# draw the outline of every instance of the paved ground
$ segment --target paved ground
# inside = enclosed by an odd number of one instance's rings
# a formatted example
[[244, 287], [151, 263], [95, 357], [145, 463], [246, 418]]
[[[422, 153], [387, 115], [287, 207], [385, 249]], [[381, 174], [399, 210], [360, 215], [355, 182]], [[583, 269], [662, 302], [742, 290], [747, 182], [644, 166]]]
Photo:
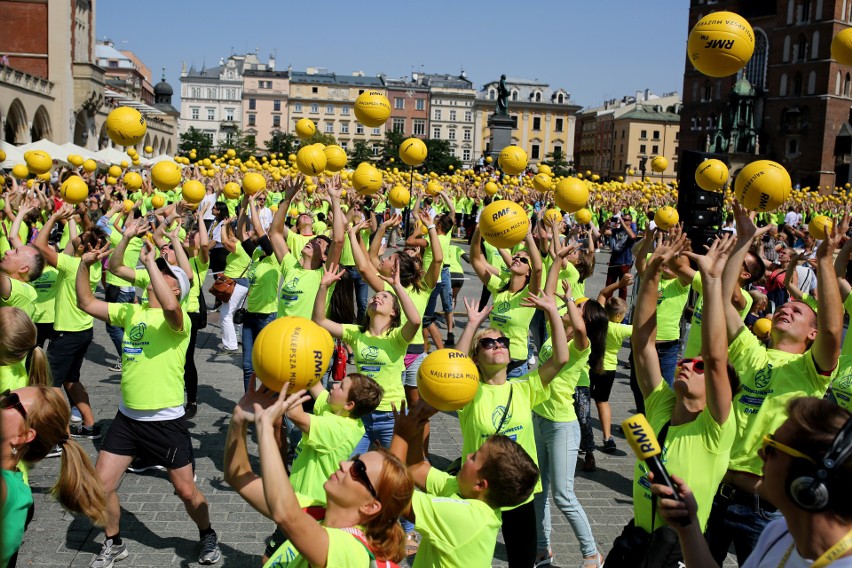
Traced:
[[[214, 527], [220, 536], [224, 566], [258, 566], [264, 539], [272, 532], [273, 524], [255, 512], [224, 482], [222, 475], [224, 443], [230, 412], [243, 391], [239, 357], [216, 354], [219, 337], [218, 316], [211, 313], [209, 326], [200, 332], [196, 360], [200, 374], [199, 411], [191, 431], [196, 454], [198, 484], [209, 500]], [[122, 507], [122, 536], [128, 543], [130, 556], [119, 565], [129, 567], [196, 566], [198, 533], [164, 474], [125, 474], [119, 491]], [[37, 509], [20, 553], [19, 566], [87, 566], [103, 542], [103, 532], [84, 519], [65, 513], [47, 492], [57, 476], [59, 460], [47, 459], [30, 474]], [[614, 456], [596, 452], [598, 471], [587, 473], [577, 472], [575, 490], [588, 516], [600, 551], [605, 555], [624, 524], [632, 517], [631, 495], [633, 458], [618, 429], [613, 429], [619, 448]], [[101, 322], [95, 322], [95, 339], [83, 368], [83, 379], [91, 394], [97, 420], [106, 430], [118, 408], [120, 376], [107, 370], [117, 357]], [[440, 413], [433, 422], [430, 446], [437, 466], [460, 456], [461, 436], [456, 418]], [[553, 508], [553, 550], [558, 566], [576, 566], [582, 562], [577, 542], [564, 517]], [[634, 411], [626, 374], [620, 369], [612, 395], [613, 423], [619, 423]], [[596, 272], [587, 285], [588, 292], [595, 293], [603, 286], [608, 254], [598, 254]], [[480, 283], [468, 269], [468, 279], [460, 295], [480, 296]], [[498, 542], [494, 566], [505, 566], [503, 546]], [[84, 446], [95, 459], [99, 442], [83, 441]], [[596, 442], [601, 443], [600, 426], [593, 415]], [[252, 444], [249, 450], [256, 456], [256, 447]]]

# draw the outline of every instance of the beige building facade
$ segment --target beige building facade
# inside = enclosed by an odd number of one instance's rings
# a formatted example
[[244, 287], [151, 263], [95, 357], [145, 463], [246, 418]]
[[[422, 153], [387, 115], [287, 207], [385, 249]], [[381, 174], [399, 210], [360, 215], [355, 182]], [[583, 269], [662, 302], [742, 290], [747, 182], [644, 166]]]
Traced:
[[[611, 169], [604, 174], [612, 179], [622, 175], [628, 183], [640, 179], [643, 160], [645, 165], [645, 175], [655, 181], [671, 182], [677, 179], [678, 144], [680, 129], [680, 115], [663, 110], [659, 105], [638, 105], [637, 107], [612, 119], [612, 134]], [[655, 156], [662, 156], [669, 162], [666, 170], [660, 173], [652, 171], [651, 162]]]
[[255, 137], [256, 148], [265, 148], [275, 132], [287, 132], [289, 123], [288, 116], [288, 104], [290, 84], [289, 71], [257, 70], [246, 70], [243, 75], [242, 104], [242, 115], [243, 133]]

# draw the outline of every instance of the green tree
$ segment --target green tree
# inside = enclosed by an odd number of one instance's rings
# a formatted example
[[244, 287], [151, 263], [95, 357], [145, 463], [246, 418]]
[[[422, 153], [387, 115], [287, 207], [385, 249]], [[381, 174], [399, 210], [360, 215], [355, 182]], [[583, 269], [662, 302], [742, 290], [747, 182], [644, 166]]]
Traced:
[[179, 136], [178, 154], [188, 156], [191, 150], [196, 149], [198, 157], [205, 157], [210, 155], [212, 150], [212, 142], [210, 137], [200, 130], [191, 126], [187, 131]]
[[295, 152], [297, 139], [295, 135], [291, 133], [286, 133], [279, 131], [275, 131], [266, 145], [268, 152], [277, 154], [285, 157]]
[[569, 163], [566, 157], [562, 152], [561, 148], [557, 147], [552, 153], [548, 153], [542, 163], [550, 167], [552, 172], [553, 176], [566, 176], [573, 175], [574, 171], [573, 165]]
[[399, 149], [405, 138], [403, 134], [399, 132], [391, 130], [386, 132], [385, 139], [381, 144], [381, 151], [378, 166], [382, 168], [393, 167], [391, 166], [408, 167], [399, 159]]
[[246, 160], [251, 156], [257, 154], [256, 139], [255, 135], [246, 135], [240, 130], [236, 130], [228, 140], [227, 138], [217, 150], [221, 153], [227, 150], [232, 149], [236, 152], [236, 156], [242, 160]]
[[427, 156], [423, 166], [428, 171], [434, 172], [442, 174], [451, 172], [449, 166], [453, 166], [454, 170], [459, 170], [463, 167], [461, 161], [453, 155], [449, 140], [444, 140], [426, 139], [425, 142], [427, 149]]
[[349, 159], [347, 166], [351, 168], [357, 167], [361, 162], [371, 162], [373, 158], [373, 154], [372, 149], [368, 146], [366, 142], [362, 140], [355, 141], [352, 151], [349, 154]]
[[333, 145], [337, 145], [336, 140], [334, 136], [330, 134], [322, 133], [318, 130], [309, 138], [301, 141], [299, 145], [300, 147], [318, 143], [320, 143], [326, 146]]

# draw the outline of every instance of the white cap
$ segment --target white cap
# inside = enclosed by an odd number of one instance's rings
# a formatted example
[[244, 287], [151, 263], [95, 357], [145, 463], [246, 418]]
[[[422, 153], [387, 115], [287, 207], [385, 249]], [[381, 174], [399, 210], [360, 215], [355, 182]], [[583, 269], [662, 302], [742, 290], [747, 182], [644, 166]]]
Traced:
[[190, 281], [187, 275], [180, 267], [172, 265], [163, 258], [161, 257], [156, 259], [156, 264], [161, 271], [164, 269], [168, 271], [178, 282], [180, 292], [179, 301], [183, 302], [189, 294], [191, 286]]

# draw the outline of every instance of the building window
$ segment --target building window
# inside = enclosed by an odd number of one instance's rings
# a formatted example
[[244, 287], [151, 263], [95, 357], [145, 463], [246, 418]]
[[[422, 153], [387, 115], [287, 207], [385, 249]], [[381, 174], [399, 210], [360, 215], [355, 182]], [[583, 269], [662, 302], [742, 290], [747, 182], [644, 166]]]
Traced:
[[494, 89], [489, 89], [488, 96], [489, 100], [495, 100], [496, 98], [496, 90]]
[[256, 99], [252, 98], [249, 98], [248, 102], [249, 104], [249, 110], [255, 110], [256, 108]]
[[471, 141], [472, 137], [472, 130], [470, 129], [464, 129], [463, 138], [464, 141]]
[[808, 45], [807, 40], [803, 33], [798, 38], [797, 43], [794, 49], [794, 58], [793, 62], [802, 62], [807, 60], [808, 56]]
[[362, 124], [360, 123], [356, 123], [356, 127], [355, 134], [362, 135], [364, 134], [364, 128]]
[[442, 118], [442, 113], [441, 109], [435, 109], [434, 112], [434, 120], [441, 120]]
[[534, 101], [537, 102], [541, 102], [541, 92], [536, 92], [534, 97]]
[[433, 138], [436, 139], [440, 139], [441, 137], [441, 128], [440, 126], [437, 126], [433, 127]]
[[448, 139], [451, 140], [455, 140], [456, 138], [456, 131], [454, 128], [450, 128], [449, 130], [448, 128]]
[[540, 148], [539, 144], [532, 144], [531, 149], [531, 158], [534, 159], [539, 159], [540, 157]]
[[256, 124], [256, 115], [254, 114], [248, 114], [247, 117], [248, 122], [247, 123], [248, 126], [255, 126]]
[[426, 136], [426, 120], [422, 119], [415, 119], [413, 123], [413, 135], [418, 136]]
[[346, 106], [345, 106], [343, 107], [342, 108], [342, 113], [340, 113], [344, 116], [348, 116], [350, 113], [350, 108]]
[[653, 145], [652, 148], [652, 154], [655, 155], [659, 154], [659, 146], [657, 145]]
[[213, 108], [208, 108], [207, 111], [207, 120], [215, 120], [215, 109]]
[[745, 68], [744, 75], [751, 85], [757, 88], [765, 88], [766, 84], [766, 73], [768, 62], [768, 41], [765, 32], [759, 28], [754, 28], [755, 40], [755, 48], [753, 54]]
[[334, 122], [332, 121], [327, 121], [325, 124], [325, 132], [330, 134], [334, 132]]
[[449, 110], [449, 120], [453, 122], [455, 122], [457, 118], [457, 115], [455, 110], [451, 110], [450, 112]]
[[280, 111], [281, 109], [281, 101], [277, 99], [273, 101], [273, 111]]
[[319, 112], [319, 104], [317, 103], [312, 103], [311, 106], [310, 113], [314, 114], [318, 114]]
[[374, 144], [372, 147], [372, 154], [374, 157], [379, 156], [380, 151], [381, 147], [379, 144]]
[[660, 131], [656, 130], [654, 130], [653, 133], [653, 140], [660, 140]]
[[793, 96], [801, 96], [803, 92], [803, 80], [801, 72], [797, 72], [794, 77], [793, 90]]
[[564, 119], [560, 118], [556, 118], [555, 121], [555, 125], [554, 130], [557, 132], [562, 132], [564, 127]]
[[196, 120], [200, 119], [199, 118], [200, 109], [197, 107], [192, 107], [191, 110], [191, 119]]
[[797, 156], [799, 152], [798, 151], [798, 139], [790, 139], [787, 143], [787, 153], [786, 158], [793, 158]]
[[394, 108], [399, 110], [403, 110], [405, 107], [404, 102], [405, 104], [405, 99], [402, 97], [395, 97], [394, 100]]
[[560, 145], [554, 145], [553, 154], [556, 155], [561, 155], [562, 153], [562, 146]]
[[511, 115], [513, 129], [517, 129], [518, 125], [518, 116], [516, 115]]
[[326, 111], [324, 112], [328, 115], [333, 115], [334, 113], [334, 105], [330, 104], [326, 106]]
[[297, 113], [301, 113], [302, 111], [302, 103], [298, 102], [293, 105], [293, 112]]
[[424, 111], [425, 109], [425, 99], [417, 99], [415, 102], [415, 109], [418, 111]]
[[207, 98], [211, 99], [215, 99], [216, 97], [216, 90], [213, 88], [208, 88], [207, 91]]
[[846, 72], [843, 88], [843, 96], [849, 98], [852, 93], [852, 81], [850, 77], [850, 73]]
[[226, 108], [225, 111], [226, 117], [225, 115], [225, 120], [229, 121], [233, 121], [234, 119], [234, 109], [232, 108]]
[[557, 95], [557, 103], [559, 104], [563, 104], [564, 100], [564, 95], [561, 93]]
[[807, 90], [807, 95], [811, 95], [815, 94], [816, 86], [816, 72], [812, 70], [809, 74]]
[[533, 120], [533, 127], [532, 125], [533, 130], [537, 131], [541, 130], [541, 117], [534, 117]]
[[380, 136], [381, 134], [381, 129], [379, 128], [373, 128], [372, 131], [372, 135], [375, 136]]
[[272, 125], [275, 129], [276, 128], [280, 127], [281, 120], [281, 116], [279, 115], [273, 115], [273, 120]]
[[641, 130], [640, 133], [640, 139], [643, 140], [647, 139], [647, 131], [645, 130]]
[[314, 94], [318, 94], [318, 87], [312, 87], [312, 93]]
[[463, 149], [463, 161], [467, 162], [471, 160], [471, 150], [469, 149]]
[[345, 152], [348, 148], [348, 142], [346, 141], [342, 141], [339, 143], [341, 147]]
[[779, 95], [783, 97], [787, 95], [787, 88], [788, 78], [786, 73], [781, 75], [779, 91]]
[[517, 90], [513, 90], [511, 94], [511, 100], [514, 101], [518, 101], [519, 94]]
[[392, 131], [399, 133], [404, 133], [405, 129], [405, 118], [394, 118], [392, 125]]
[[473, 119], [471, 111], [466, 111], [465, 114], [465, 119], [464, 117], [465, 122], [472, 122]]
[[[211, 145], [213, 144], [214, 138], [214, 132], [210, 131], [203, 131], [202, 133], [208, 140]], [[232, 133], [228, 133], [226, 136], [227, 141], [230, 142], [231, 140]]]
[[349, 123], [343, 122], [345, 123], [341, 123], [340, 128], [340, 133], [343, 134], [348, 134], [349, 132]]
[[643, 144], [641, 145], [640, 146], [640, 154], [645, 154], [646, 152], [646, 146], [647, 145]]

